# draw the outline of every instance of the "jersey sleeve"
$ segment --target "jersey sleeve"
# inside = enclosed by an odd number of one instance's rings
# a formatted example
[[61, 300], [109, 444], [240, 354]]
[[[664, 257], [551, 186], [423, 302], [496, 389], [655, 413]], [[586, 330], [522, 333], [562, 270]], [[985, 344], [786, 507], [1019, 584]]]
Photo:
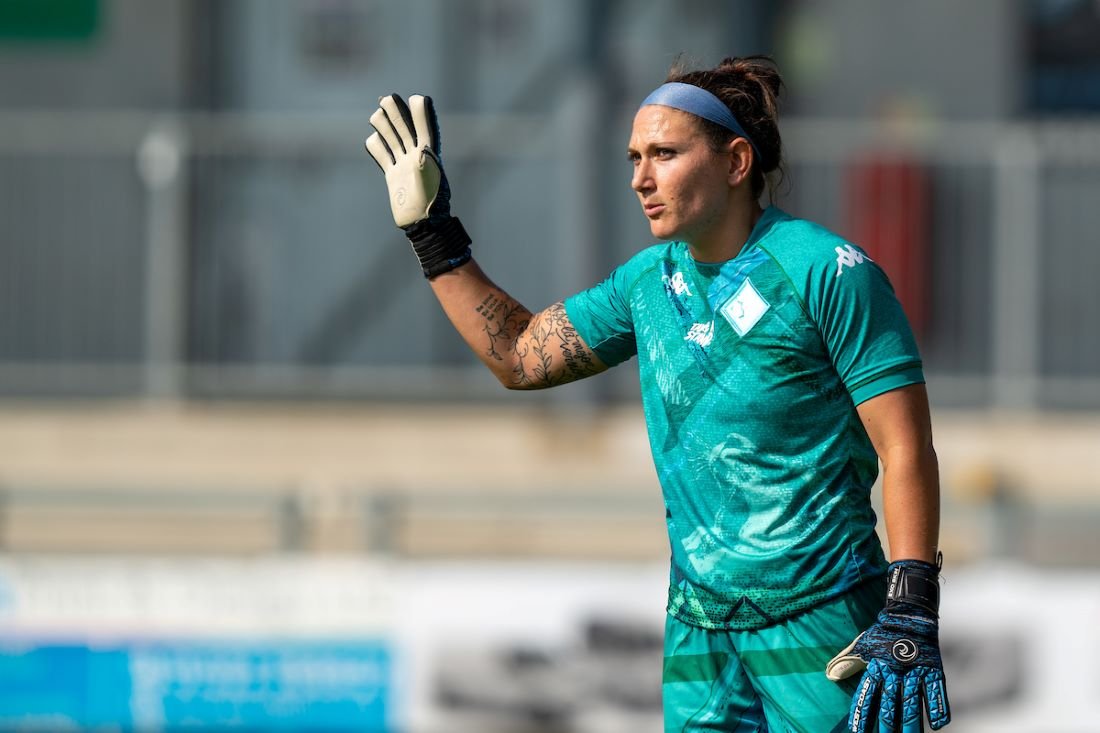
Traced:
[[820, 258], [812, 266], [807, 305], [811, 317], [817, 324], [834, 367], [856, 405], [885, 392], [925, 381], [919, 351], [907, 318], [884, 271], [860, 250], [846, 243], [835, 248], [836, 259]]
[[632, 284], [629, 263], [614, 270], [608, 278], [601, 283], [566, 299], [564, 303], [567, 315], [581, 337], [603, 362], [609, 366], [614, 366], [631, 358], [637, 351], [629, 291]]

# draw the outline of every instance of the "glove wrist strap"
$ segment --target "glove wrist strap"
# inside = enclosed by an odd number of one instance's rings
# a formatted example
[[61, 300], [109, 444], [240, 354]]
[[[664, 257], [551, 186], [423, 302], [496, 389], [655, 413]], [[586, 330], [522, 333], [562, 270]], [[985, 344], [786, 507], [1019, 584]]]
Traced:
[[470, 245], [472, 241], [457, 217], [448, 217], [441, 221], [423, 220], [406, 227], [405, 232], [418, 258], [425, 277], [430, 279], [455, 269], [470, 261], [472, 255]]
[[911, 560], [905, 560], [892, 563], [889, 567], [887, 577], [887, 608], [897, 603], [906, 603], [915, 605], [938, 615], [940, 592], [938, 580], [939, 571], [937, 566], [926, 562]]

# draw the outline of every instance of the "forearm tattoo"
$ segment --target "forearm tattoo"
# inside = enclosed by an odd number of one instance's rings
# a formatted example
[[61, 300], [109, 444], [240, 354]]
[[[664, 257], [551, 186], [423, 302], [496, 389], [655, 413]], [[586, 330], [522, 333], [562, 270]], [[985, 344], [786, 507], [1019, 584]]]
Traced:
[[563, 303], [559, 302], [534, 316], [525, 308], [502, 292], [494, 291], [475, 308], [484, 321], [483, 329], [487, 339], [486, 360], [502, 362], [514, 360], [511, 380], [513, 385], [532, 389], [545, 388], [574, 381], [600, 372], [602, 368], [595, 362], [593, 353], [583, 343], [567, 316]]
[[476, 308], [477, 313], [481, 315], [485, 322], [483, 327], [488, 339], [487, 357], [496, 361], [504, 361], [504, 356], [501, 352], [511, 351], [518, 336], [527, 326], [531, 315], [529, 311], [502, 292], [492, 292]]

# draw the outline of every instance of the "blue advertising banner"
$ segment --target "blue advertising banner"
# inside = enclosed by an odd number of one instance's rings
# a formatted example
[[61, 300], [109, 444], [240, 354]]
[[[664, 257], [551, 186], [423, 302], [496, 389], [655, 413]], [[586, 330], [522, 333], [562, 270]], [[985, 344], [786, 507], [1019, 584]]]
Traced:
[[92, 645], [33, 645], [10, 639], [0, 641], [0, 729], [38, 730], [89, 729], [156, 731], [182, 728], [199, 729], [370, 731], [387, 731], [387, 703], [392, 683], [390, 650], [382, 641], [201, 640], [140, 642], [99, 647]]

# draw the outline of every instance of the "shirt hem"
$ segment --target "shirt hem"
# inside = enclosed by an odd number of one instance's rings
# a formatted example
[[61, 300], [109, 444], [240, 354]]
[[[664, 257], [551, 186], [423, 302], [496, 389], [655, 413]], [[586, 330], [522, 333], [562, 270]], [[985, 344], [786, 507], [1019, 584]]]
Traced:
[[[808, 597], [803, 601], [789, 607], [782, 615], [770, 616], [763, 623], [741, 622], [717, 622], [708, 620], [704, 621], [683, 612], [674, 610], [671, 603], [666, 608], [666, 613], [686, 625], [710, 631], [752, 631], [771, 627], [787, 622], [793, 618], [879, 579], [885, 576], [887, 570], [884, 568], [873, 573], [861, 574], [858, 580], [852, 584]], [[670, 592], [674, 589], [670, 587]]]

